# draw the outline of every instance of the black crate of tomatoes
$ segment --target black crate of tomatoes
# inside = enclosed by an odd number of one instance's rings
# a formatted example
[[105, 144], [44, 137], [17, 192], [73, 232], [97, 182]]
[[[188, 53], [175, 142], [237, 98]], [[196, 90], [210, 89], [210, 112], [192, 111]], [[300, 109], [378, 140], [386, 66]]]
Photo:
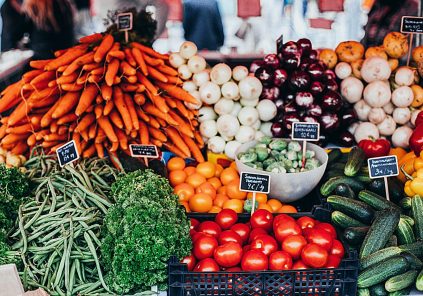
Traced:
[[297, 214], [284, 215], [286, 214], [273, 215], [266, 210], [257, 210], [250, 218], [244, 215], [238, 216], [231, 210], [223, 210], [216, 216], [205, 215], [201, 217], [191, 218], [191, 235], [193, 242], [192, 254], [179, 262], [175, 257], [169, 261], [169, 286], [168, 295], [174, 296], [199, 295], [267, 295], [324, 295], [355, 296], [357, 291], [358, 262], [356, 253], [345, 250], [337, 235], [334, 227], [326, 221], [326, 210], [315, 207], [311, 215]]

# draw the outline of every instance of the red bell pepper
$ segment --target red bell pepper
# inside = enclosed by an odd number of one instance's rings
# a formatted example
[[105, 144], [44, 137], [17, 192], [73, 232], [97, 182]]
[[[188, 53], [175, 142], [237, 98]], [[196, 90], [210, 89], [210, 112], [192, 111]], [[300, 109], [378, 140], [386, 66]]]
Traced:
[[421, 111], [420, 111], [416, 118], [415, 125], [416, 126], [409, 140], [409, 147], [413, 150], [417, 157], [418, 156], [419, 156], [421, 151], [423, 150], [423, 112]]
[[376, 140], [372, 138], [368, 138], [370, 139], [364, 139], [360, 141], [358, 145], [364, 152], [367, 158], [377, 157], [384, 156], [388, 155], [390, 150], [390, 143], [388, 140], [384, 139], [378, 139]]

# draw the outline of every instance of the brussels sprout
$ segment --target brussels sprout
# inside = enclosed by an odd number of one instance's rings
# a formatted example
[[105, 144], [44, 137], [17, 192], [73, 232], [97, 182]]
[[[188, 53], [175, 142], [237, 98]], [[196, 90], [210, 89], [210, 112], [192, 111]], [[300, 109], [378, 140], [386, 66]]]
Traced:
[[258, 162], [258, 161], [254, 163], [256, 169], [263, 170], [263, 166], [262, 162]]
[[288, 159], [285, 159], [285, 160], [281, 162], [284, 164], [284, 168], [287, 170], [288, 170], [293, 167], [293, 161]]
[[252, 147], [248, 149], [246, 153], [255, 153], [255, 147]]
[[271, 164], [266, 168], [266, 171], [274, 173], [286, 173], [286, 169], [284, 168], [284, 164], [280, 162], [275, 162]]
[[260, 148], [266, 148], [267, 150], [267, 145], [262, 143], [259, 143], [255, 145], [255, 149]]
[[286, 157], [287, 158], [290, 160], [296, 160], [297, 158], [297, 153], [294, 151], [291, 150], [287, 152]]
[[298, 161], [293, 161], [292, 164], [292, 166], [294, 169], [299, 167], [300, 165]]
[[292, 141], [288, 144], [288, 150], [291, 151], [299, 152], [302, 149], [300, 144], [298, 143], [300, 142]]
[[250, 163], [257, 161], [257, 154], [254, 152], [247, 152], [249, 153], [244, 153], [240, 158], [239, 156], [239, 160], [243, 163], [251, 162]]
[[264, 136], [259, 139], [259, 143], [266, 144], [264, 145], [268, 145], [272, 142], [272, 138], [268, 136]]
[[319, 167], [320, 164], [318, 160], [316, 159], [307, 159], [305, 166], [306, 169], [308, 170], [312, 170], [318, 167]]
[[269, 148], [273, 149], [274, 150], [280, 151], [284, 150], [287, 146], [287, 142], [283, 140], [279, 139], [275, 139], [269, 144]]
[[291, 168], [287, 171], [290, 173], [296, 173], [297, 171], [297, 169], [295, 168]]
[[257, 147], [256, 149], [257, 159], [259, 161], [263, 161], [268, 158], [269, 154], [269, 150], [266, 148], [261, 147]]
[[314, 158], [316, 153], [314, 152], [316, 151], [308, 150], [306, 152], [306, 158], [309, 159]]
[[302, 160], [302, 152], [298, 152], [297, 155], [297, 160], [301, 162]]
[[252, 162], [248, 162], [244, 163], [244, 164], [252, 168], [262, 170], [263, 168], [261, 164], [262, 163]]
[[272, 157], [267, 158], [266, 160], [264, 160], [262, 164], [263, 164], [263, 166], [265, 169], [270, 165], [275, 162], [276, 162], [276, 159]]
[[271, 157], [276, 158], [274, 159], [278, 159], [278, 158], [281, 153], [282, 152], [280, 152], [276, 150], [271, 150], [270, 153]]
[[[247, 199], [244, 203], [244, 210], [249, 213], [251, 213], [253, 205], [253, 201], [251, 199]], [[256, 210], [258, 207], [258, 203], [259, 202], [255, 201], [254, 209]]]

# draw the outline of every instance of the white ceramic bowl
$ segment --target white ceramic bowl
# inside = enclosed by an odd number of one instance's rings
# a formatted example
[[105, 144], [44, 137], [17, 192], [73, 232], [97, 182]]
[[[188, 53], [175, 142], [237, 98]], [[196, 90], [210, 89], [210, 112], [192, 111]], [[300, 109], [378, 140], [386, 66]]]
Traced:
[[[273, 173], [262, 170], [255, 169], [244, 164], [238, 159], [237, 155], [242, 152], [246, 152], [250, 148], [255, 146], [258, 141], [252, 141], [242, 145], [237, 149], [235, 161], [239, 172], [245, 172], [263, 174], [267, 174], [271, 176], [271, 184], [269, 197], [274, 198], [287, 203], [301, 199], [313, 190], [317, 186], [324, 174], [328, 160], [328, 156], [325, 150], [317, 145], [307, 142], [307, 150], [311, 150], [316, 153], [316, 157], [321, 164], [318, 168], [308, 171], [297, 173]], [[285, 139], [288, 143], [293, 140]]]

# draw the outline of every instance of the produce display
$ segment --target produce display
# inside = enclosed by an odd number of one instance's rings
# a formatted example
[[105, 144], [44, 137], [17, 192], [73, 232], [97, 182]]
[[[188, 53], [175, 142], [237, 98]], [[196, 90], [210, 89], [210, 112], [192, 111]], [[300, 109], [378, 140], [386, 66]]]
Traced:
[[14, 167], [22, 167], [26, 160], [26, 157], [22, 155], [15, 155], [10, 152], [7, 151], [0, 147], [0, 164], [5, 164], [7, 168]]

